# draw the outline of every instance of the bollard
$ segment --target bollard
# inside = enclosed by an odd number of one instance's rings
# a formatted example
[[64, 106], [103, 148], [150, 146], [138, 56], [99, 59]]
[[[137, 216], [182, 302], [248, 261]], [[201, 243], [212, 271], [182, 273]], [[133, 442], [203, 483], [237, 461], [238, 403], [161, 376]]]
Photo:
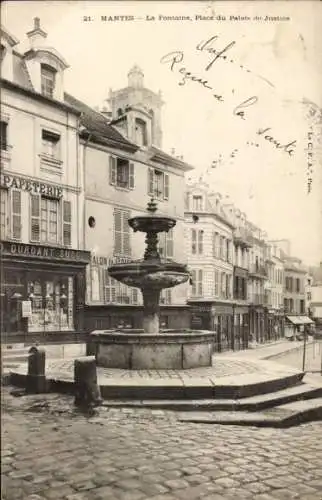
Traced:
[[75, 405], [80, 407], [89, 408], [101, 405], [102, 400], [99, 387], [97, 383], [97, 373], [95, 357], [93, 356], [88, 356], [83, 358], [75, 359], [74, 364], [75, 399]]
[[28, 371], [26, 384], [26, 388], [27, 392], [32, 393], [43, 393], [47, 392], [47, 386], [45, 372], [45, 360], [46, 354], [44, 348], [34, 346], [29, 349], [28, 356]]

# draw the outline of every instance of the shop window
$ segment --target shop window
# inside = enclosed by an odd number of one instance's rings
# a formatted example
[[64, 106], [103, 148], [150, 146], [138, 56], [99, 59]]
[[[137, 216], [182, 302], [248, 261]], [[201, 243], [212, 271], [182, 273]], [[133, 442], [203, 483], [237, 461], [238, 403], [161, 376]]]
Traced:
[[74, 327], [74, 285], [72, 277], [64, 277], [54, 276], [56, 277], [45, 280], [38, 278], [34, 280], [29, 280], [27, 289], [28, 293], [28, 298], [31, 302], [32, 315], [28, 320], [28, 332], [35, 332], [57, 331], [72, 330]]
[[55, 86], [56, 78], [56, 70], [50, 66], [43, 64], [41, 66], [41, 93], [45, 96], [53, 99]]
[[126, 210], [116, 209], [115, 207], [114, 212], [114, 255], [125, 256], [131, 256], [130, 239], [130, 228], [128, 224], [128, 221], [130, 217], [130, 212]]
[[129, 162], [130, 161], [115, 157], [110, 156], [109, 161], [109, 176], [110, 184], [121, 188], [130, 189], [134, 189], [134, 164]]
[[0, 144], [1, 150], [7, 150], [8, 146], [7, 135], [8, 123], [4, 121], [1, 120], [0, 123]]
[[171, 228], [168, 232], [164, 232], [159, 234], [158, 236], [159, 242], [159, 255], [165, 258], [172, 258], [174, 255], [174, 246], [173, 235], [173, 231]]
[[48, 157], [57, 160], [61, 159], [60, 158], [60, 135], [46, 130], [42, 130], [42, 154]]
[[197, 230], [193, 229], [191, 230], [191, 234], [192, 242], [191, 251], [193, 255], [198, 254], [200, 254], [199, 255], [203, 253], [203, 235], [204, 231], [202, 230]]
[[161, 170], [149, 168], [148, 171], [148, 194], [158, 199], [162, 199], [167, 200], [169, 199], [169, 175], [161, 171]]

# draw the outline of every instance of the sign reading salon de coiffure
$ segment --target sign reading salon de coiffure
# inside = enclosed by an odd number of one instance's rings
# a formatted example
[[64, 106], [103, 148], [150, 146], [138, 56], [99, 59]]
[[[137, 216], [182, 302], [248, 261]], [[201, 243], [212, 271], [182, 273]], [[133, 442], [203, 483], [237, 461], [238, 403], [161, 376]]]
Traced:
[[90, 259], [90, 252], [81, 250], [77, 250], [65, 248], [36, 245], [32, 245], [21, 243], [14, 243], [6, 241], [1, 241], [1, 253], [2, 257], [7, 256], [15, 257], [36, 258], [40, 260], [47, 260], [71, 262], [88, 263]]
[[33, 194], [40, 194], [57, 198], [61, 198], [63, 194], [62, 188], [58, 186], [54, 186], [46, 183], [30, 180], [17, 176], [5, 174], [1, 174], [1, 186], [5, 188], [12, 188], [19, 189], [30, 192]]

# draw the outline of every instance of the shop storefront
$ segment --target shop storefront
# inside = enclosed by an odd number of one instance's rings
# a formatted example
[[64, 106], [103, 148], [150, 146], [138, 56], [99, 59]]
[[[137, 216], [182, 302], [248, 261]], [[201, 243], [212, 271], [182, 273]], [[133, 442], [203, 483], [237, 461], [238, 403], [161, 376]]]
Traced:
[[234, 349], [236, 350], [247, 349], [248, 347], [250, 328], [249, 323], [249, 310], [247, 306], [234, 305]]
[[1, 337], [3, 344], [15, 341], [28, 342], [37, 340], [46, 341], [61, 338], [63, 332], [68, 339], [68, 333], [84, 332], [85, 278], [85, 270], [90, 258], [89, 252], [57, 247], [34, 245], [4, 241], [1, 244], [1, 312]]
[[249, 320], [250, 322], [250, 337], [252, 341], [256, 341], [258, 343], [262, 343], [266, 340], [265, 327], [265, 311], [263, 306], [255, 306], [251, 305], [250, 308]]

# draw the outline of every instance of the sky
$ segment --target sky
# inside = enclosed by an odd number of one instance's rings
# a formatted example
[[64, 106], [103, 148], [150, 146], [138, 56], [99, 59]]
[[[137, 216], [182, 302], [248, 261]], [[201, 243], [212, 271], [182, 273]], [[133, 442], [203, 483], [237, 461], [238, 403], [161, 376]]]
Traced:
[[[234, 1], [218, 2], [100, 1], [48, 1], [2, 2], [2, 24], [21, 41], [17, 49], [24, 52], [28, 47], [26, 32], [32, 29], [34, 16], [40, 18], [42, 28], [48, 33], [47, 44], [58, 50], [70, 66], [65, 73], [65, 90], [92, 106], [102, 106], [111, 88], [115, 90], [126, 86], [128, 70], [136, 63], [144, 70], [144, 85], [157, 93], [161, 89], [164, 102], [162, 113], [163, 149], [169, 153], [173, 147], [194, 168], [189, 177], [207, 182], [212, 189], [221, 193], [225, 201], [232, 202], [245, 213], [250, 220], [268, 233], [271, 239], [290, 239], [292, 253], [311, 266], [322, 261], [322, 156], [321, 152], [322, 130], [320, 111], [322, 107], [322, 3], [317, 1], [291, 2], [283, 1], [260, 2]], [[102, 21], [100, 16], [133, 16], [134, 20]], [[172, 16], [190, 16], [188, 20], [177, 21], [165, 19]], [[308, 193], [308, 177], [313, 179]], [[238, 16], [251, 18], [238, 21]], [[309, 174], [309, 162], [313, 171]]]

